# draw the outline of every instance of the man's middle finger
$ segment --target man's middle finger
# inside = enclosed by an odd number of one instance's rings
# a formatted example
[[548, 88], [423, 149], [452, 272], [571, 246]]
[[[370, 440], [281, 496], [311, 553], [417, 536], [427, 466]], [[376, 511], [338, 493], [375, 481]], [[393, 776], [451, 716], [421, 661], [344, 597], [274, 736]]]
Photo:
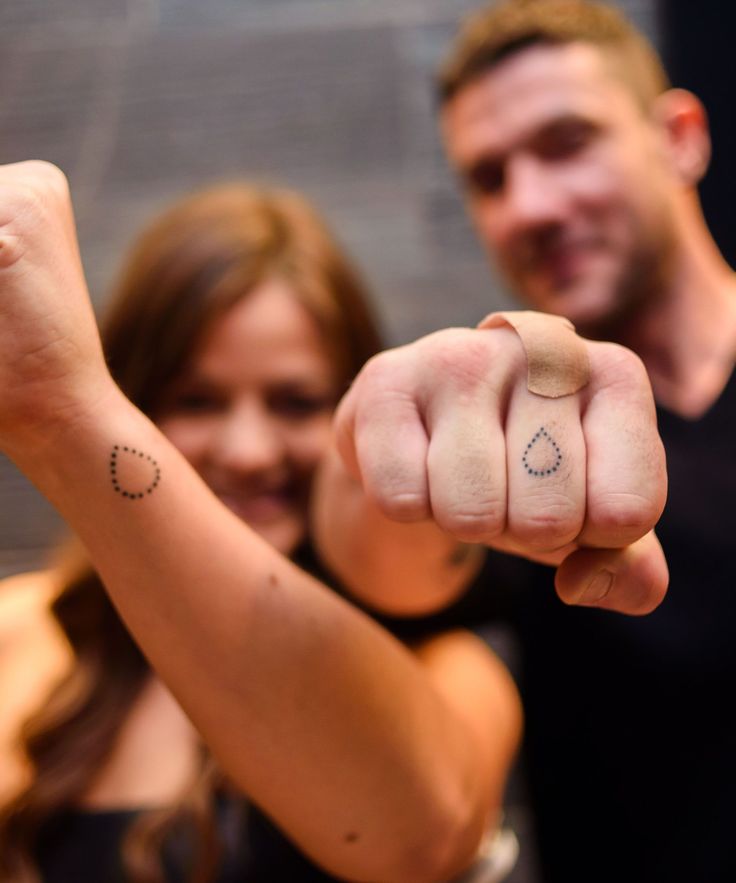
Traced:
[[575, 394], [557, 398], [549, 398], [531, 393], [520, 383], [512, 394], [506, 424], [508, 470], [508, 533], [515, 543], [532, 551], [547, 551], [556, 549], [574, 540], [582, 529], [586, 508], [586, 448], [581, 425], [579, 396]]

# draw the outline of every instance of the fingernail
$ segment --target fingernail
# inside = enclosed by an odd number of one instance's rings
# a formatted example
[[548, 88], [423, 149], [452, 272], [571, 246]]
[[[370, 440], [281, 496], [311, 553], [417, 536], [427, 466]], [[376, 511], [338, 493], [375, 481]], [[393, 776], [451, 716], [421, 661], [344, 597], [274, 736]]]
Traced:
[[608, 594], [613, 584], [614, 578], [614, 573], [609, 570], [602, 570], [591, 581], [583, 592], [578, 600], [578, 604], [585, 604], [590, 605], [595, 604], [603, 600]]

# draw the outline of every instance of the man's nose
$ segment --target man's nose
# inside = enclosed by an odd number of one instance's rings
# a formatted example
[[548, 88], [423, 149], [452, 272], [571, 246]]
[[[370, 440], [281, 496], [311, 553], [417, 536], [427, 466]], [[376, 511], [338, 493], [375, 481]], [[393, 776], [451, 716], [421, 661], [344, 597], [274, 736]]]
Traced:
[[503, 190], [499, 207], [499, 239], [502, 243], [513, 242], [518, 237], [560, 224], [564, 219], [566, 200], [561, 188], [552, 171], [542, 162], [533, 157], [519, 156], [510, 161], [507, 166]]
[[264, 471], [279, 465], [285, 456], [285, 446], [283, 436], [278, 427], [278, 422], [268, 411], [267, 407], [261, 404], [248, 403], [231, 408], [221, 421], [213, 447], [213, 454], [219, 465], [230, 470], [243, 473], [252, 473]]

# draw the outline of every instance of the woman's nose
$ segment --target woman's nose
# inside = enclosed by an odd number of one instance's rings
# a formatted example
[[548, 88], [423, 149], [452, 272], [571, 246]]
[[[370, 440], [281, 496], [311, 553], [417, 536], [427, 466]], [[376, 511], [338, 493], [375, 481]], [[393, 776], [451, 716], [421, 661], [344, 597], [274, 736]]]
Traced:
[[212, 453], [218, 464], [224, 468], [243, 473], [261, 472], [279, 465], [285, 457], [286, 447], [277, 420], [269, 414], [267, 408], [260, 404], [248, 403], [231, 408], [223, 417], [217, 431], [217, 436], [212, 447]]

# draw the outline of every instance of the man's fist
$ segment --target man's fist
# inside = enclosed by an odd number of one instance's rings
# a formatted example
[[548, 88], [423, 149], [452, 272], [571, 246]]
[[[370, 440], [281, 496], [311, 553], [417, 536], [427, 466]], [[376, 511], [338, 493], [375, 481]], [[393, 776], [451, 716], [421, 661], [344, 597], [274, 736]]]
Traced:
[[339, 448], [350, 472], [360, 480], [368, 496], [390, 517], [403, 522], [431, 518], [456, 538], [555, 563], [568, 559], [558, 575], [558, 590], [565, 601], [574, 601], [597, 575], [599, 562], [607, 574], [613, 566], [634, 580], [622, 596], [609, 590], [595, 603], [631, 612], [645, 612], [661, 601], [668, 577], [659, 545], [650, 533], [662, 511], [666, 495], [665, 456], [657, 431], [654, 404], [646, 372], [636, 355], [617, 345], [584, 341], [590, 363], [590, 381], [579, 393], [551, 399], [528, 392], [526, 354], [517, 333], [506, 326], [492, 329], [449, 329], [380, 355], [369, 362], [340, 406], [337, 425]]

